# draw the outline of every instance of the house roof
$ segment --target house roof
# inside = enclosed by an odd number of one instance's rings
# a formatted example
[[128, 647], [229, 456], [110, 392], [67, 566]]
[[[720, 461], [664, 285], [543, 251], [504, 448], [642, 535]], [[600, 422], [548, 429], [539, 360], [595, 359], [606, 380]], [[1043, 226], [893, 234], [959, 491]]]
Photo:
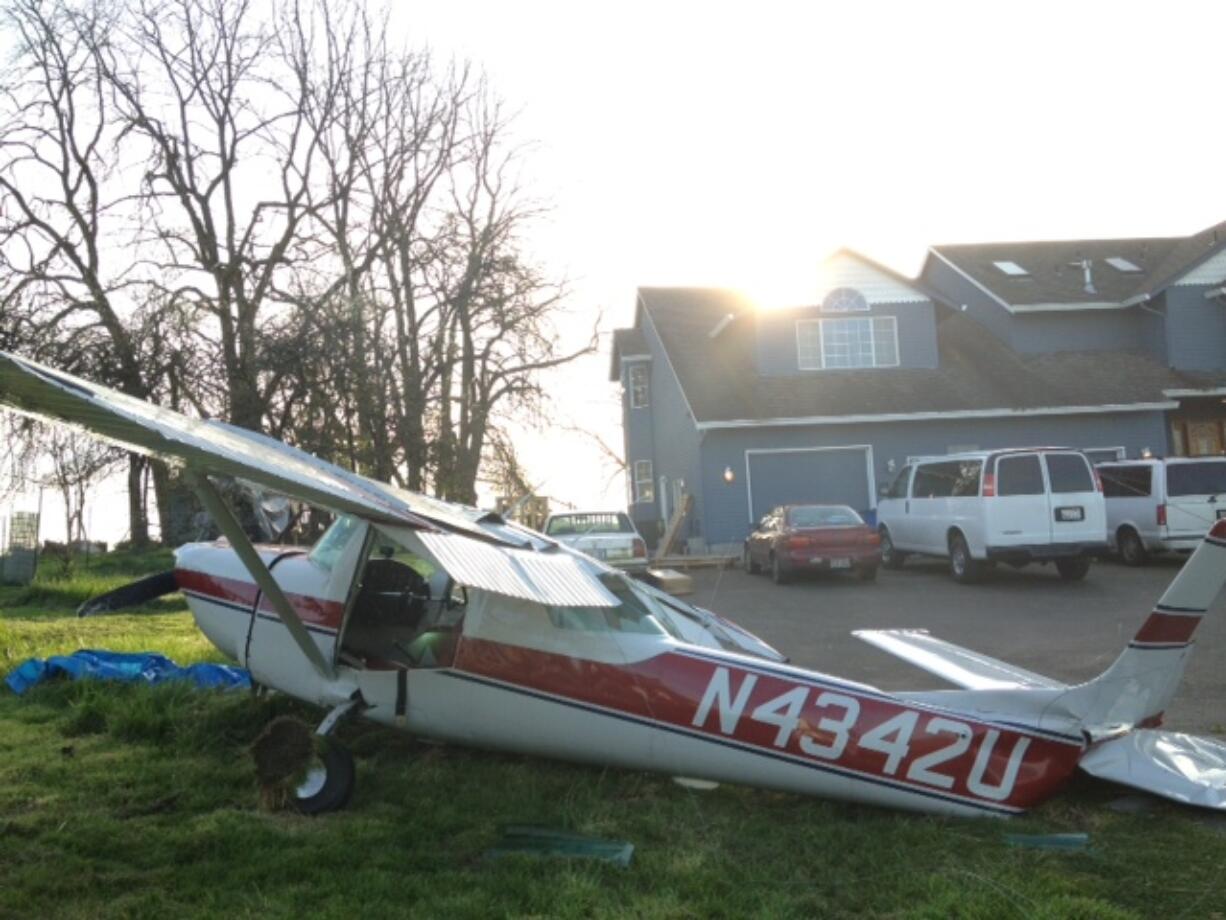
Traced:
[[[1011, 350], [981, 325], [957, 312], [944, 315], [937, 328], [939, 366], [934, 369], [885, 369], [828, 371], [764, 377], [758, 373], [755, 356], [757, 313], [748, 298], [728, 290], [700, 288], [640, 288], [637, 324], [651, 323], [661, 340], [698, 424], [909, 414], [1033, 410], [1167, 403], [1166, 389], [1199, 390], [1226, 384], [1226, 375], [1176, 372], [1141, 352], [1093, 351], [1022, 355]], [[729, 312], [737, 317], [714, 339], [707, 333]]]
[[[1153, 296], [1218, 251], [1226, 246], [1226, 221], [1187, 237], [965, 244], [933, 246], [929, 253], [945, 260], [1008, 306], [1033, 308], [1039, 305], [1097, 306], [1126, 306]], [[1122, 271], [1107, 262], [1111, 258], [1124, 258], [1140, 271]], [[1086, 291], [1085, 274], [1079, 262], [1089, 259], [1094, 291]], [[1012, 262], [1026, 271], [1025, 275], [1005, 273], [996, 262]]]
[[609, 378], [613, 382], [620, 378], [620, 362], [622, 358], [637, 355], [649, 355], [650, 351], [642, 331], [637, 327], [614, 330], [612, 339]]

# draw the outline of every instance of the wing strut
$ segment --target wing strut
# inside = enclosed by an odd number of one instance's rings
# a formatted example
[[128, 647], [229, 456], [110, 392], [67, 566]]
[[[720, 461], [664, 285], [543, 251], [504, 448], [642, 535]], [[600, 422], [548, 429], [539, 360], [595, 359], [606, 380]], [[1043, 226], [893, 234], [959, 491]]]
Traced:
[[286, 596], [269, 571], [233, 514], [206, 475], [188, 470], [185, 475], [203, 504], [215, 521], [264, 595], [268, 598], [293, 639], [316, 670], [327, 680], [334, 679], [335, 673], [312, 638]]

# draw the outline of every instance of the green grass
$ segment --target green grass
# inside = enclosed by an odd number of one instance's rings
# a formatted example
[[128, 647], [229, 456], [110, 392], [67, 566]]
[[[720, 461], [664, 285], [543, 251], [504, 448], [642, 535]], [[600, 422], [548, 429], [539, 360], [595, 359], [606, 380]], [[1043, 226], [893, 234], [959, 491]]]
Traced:
[[[1226, 825], [1189, 810], [1158, 804], [1146, 815], [1117, 814], [1105, 806], [1121, 792], [1086, 780], [1024, 820], [1001, 821], [936, 820], [734, 787], [696, 794], [653, 775], [578, 767], [431, 745], [361, 723], [342, 726], [342, 737], [358, 757], [358, 788], [349, 811], [314, 819], [261, 812], [247, 747], [270, 717], [291, 712], [314, 721], [320, 714], [282, 697], [194, 692], [185, 688], [56, 683], [19, 698], [0, 686], [0, 917], [358, 916], [473, 917], [503, 916], [1029, 918], [1226, 917]], [[25, 659], [87, 647], [160, 651], [182, 662], [216, 659], [177, 598], [164, 599], [140, 614], [77, 620], [71, 610], [89, 595], [168, 565], [167, 555], [93, 562], [65, 578], [44, 577], [29, 589], [0, 588], [0, 673]], [[481, 860], [504, 824], [543, 824], [635, 843], [632, 867], [523, 857], [490, 863]], [[1010, 849], [1004, 834], [1088, 831], [1092, 848], [1083, 854]]]

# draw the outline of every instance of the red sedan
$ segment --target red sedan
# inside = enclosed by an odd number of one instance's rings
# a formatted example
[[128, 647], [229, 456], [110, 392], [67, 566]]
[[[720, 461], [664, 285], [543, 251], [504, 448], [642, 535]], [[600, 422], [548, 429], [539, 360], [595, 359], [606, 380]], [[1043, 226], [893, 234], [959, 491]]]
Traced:
[[858, 513], [850, 507], [839, 505], [791, 505], [778, 507], [763, 518], [758, 527], [747, 539], [744, 546], [744, 564], [748, 573], [755, 574], [764, 569], [769, 570], [775, 583], [782, 583], [800, 571], [848, 570], [867, 582], [874, 579], [881, 561], [880, 540], [877, 531], [865, 523]]

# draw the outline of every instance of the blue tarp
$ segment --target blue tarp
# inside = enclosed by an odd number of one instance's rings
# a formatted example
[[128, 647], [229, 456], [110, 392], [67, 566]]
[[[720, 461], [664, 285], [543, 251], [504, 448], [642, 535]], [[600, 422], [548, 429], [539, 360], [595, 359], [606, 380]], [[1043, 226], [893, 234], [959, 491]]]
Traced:
[[56, 656], [46, 659], [29, 659], [5, 676], [5, 683], [18, 695], [34, 685], [59, 676], [66, 676], [73, 680], [86, 678], [113, 681], [157, 684], [174, 680], [188, 680], [198, 688], [243, 689], [251, 687], [250, 673], [244, 669], [222, 665], [204, 663], [181, 667], [166, 657], [151, 653], [121, 653], [98, 650], [81, 650], [70, 656]]

